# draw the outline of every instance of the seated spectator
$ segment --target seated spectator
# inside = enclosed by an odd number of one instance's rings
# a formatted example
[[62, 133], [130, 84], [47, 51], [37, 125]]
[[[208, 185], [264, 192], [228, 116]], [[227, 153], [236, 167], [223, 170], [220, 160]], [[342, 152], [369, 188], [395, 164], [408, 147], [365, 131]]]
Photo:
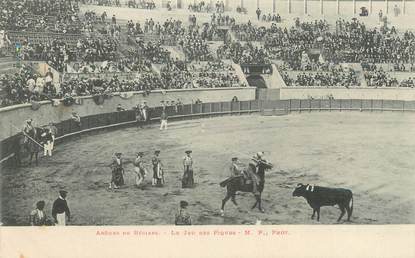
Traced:
[[339, 67], [333, 69], [329, 72], [325, 72], [309, 73], [303, 72], [297, 75], [296, 79], [292, 79], [287, 73], [283, 73], [282, 76], [287, 86], [335, 86], [339, 87], [343, 86], [347, 88], [351, 86], [360, 86], [360, 83], [357, 78], [356, 72], [351, 68], [343, 68], [339, 66]]
[[118, 103], [116, 110], [118, 112], [125, 111], [125, 110], [120, 103], [119, 105]]

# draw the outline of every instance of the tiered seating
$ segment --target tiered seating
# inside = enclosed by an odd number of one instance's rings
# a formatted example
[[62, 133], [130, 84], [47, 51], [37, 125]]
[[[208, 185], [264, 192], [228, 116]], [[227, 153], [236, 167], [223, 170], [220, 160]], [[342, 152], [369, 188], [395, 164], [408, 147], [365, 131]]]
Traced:
[[[273, 73], [272, 64], [278, 64], [284, 80], [288, 86], [351, 87], [412, 86], [415, 58], [415, 35], [411, 32], [400, 33], [393, 28], [384, 27], [379, 31], [367, 27], [359, 21], [338, 21], [330, 27], [325, 19], [311, 22], [301, 22], [297, 19], [294, 26], [288, 28], [276, 24], [257, 26], [251, 23], [236, 23], [234, 18], [215, 13], [209, 23], [198, 23], [195, 15], [190, 15], [188, 21], [168, 19], [163, 22], [147, 17], [144, 22], [122, 21], [115, 22], [115, 17], [109, 19], [103, 14], [98, 16], [93, 12], [88, 12], [83, 16], [86, 22], [81, 34], [55, 33], [49, 32], [11, 31], [8, 36], [12, 43], [20, 42], [22, 46], [21, 56], [23, 60], [43, 60], [59, 71], [64, 73], [61, 91], [52, 94], [50, 90], [46, 90], [51, 97], [59, 97], [65, 94], [78, 95], [86, 95], [94, 93], [133, 90], [170, 89], [200, 87], [229, 87], [244, 86], [231, 65], [238, 64], [242, 67], [265, 67], [263, 74]], [[26, 16], [33, 20], [45, 19], [45, 26], [49, 27], [52, 21], [58, 22], [62, 17], [47, 12], [43, 18], [36, 13], [26, 12]], [[377, 68], [369, 68], [364, 64], [376, 62]], [[20, 88], [26, 88], [27, 80], [18, 83]], [[78, 18], [77, 13], [72, 13], [75, 24]], [[104, 63], [108, 63], [110, 68], [99, 68]], [[272, 16], [264, 19], [273, 23]], [[338, 63], [352, 63], [348, 67]], [[239, 76], [250, 73], [244, 70]], [[226, 30], [231, 30], [225, 38]], [[20, 102], [29, 98], [19, 98]], [[79, 68], [73, 66], [76, 61]], [[125, 38], [129, 44], [124, 44]]]
[[204, 88], [230, 87], [236, 87], [247, 86], [242, 84], [240, 80], [230, 62], [217, 61], [215, 62], [204, 62], [192, 64], [190, 68], [192, 72], [193, 80], [195, 87]]
[[361, 84], [357, 73], [353, 68], [349, 67], [336, 66], [326, 70], [318, 71], [283, 71], [281, 75], [284, 81], [287, 86], [311, 86], [340, 87], [349, 87], [360, 86]]
[[77, 43], [79, 39], [85, 38], [85, 36], [81, 34], [74, 34], [52, 33], [27, 32], [13, 31], [8, 31], [8, 37], [13, 44], [18, 43], [22, 44], [24, 42], [35, 44], [47, 44], [51, 42], [56, 39], [64, 41], [69, 48], [75, 49]]
[[[363, 64], [364, 71], [364, 77], [368, 86], [373, 87], [414, 87], [415, 76], [414, 65], [407, 65], [403, 64], [399, 66], [384, 64]], [[396, 69], [403, 70], [401, 71], [393, 71]]]

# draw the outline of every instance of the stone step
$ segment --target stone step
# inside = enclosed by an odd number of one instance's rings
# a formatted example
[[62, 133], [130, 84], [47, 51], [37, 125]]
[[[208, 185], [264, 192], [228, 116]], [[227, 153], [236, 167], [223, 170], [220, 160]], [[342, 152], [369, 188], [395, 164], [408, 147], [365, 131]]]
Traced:
[[19, 71], [19, 69], [14, 67], [10, 67], [12, 68], [0, 68], [0, 74], [11, 74], [15, 73]]
[[10, 56], [6, 57], [1, 57], [0, 60], [0, 64], [8, 62], [11, 62], [15, 61], [15, 58]]

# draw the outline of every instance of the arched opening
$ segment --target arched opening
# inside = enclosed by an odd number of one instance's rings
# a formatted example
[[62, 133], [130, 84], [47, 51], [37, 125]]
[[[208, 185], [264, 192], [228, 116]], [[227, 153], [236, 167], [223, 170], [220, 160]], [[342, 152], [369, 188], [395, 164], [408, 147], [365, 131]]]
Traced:
[[263, 88], [261, 89], [267, 88], [266, 82], [265, 82], [264, 78], [260, 75], [251, 75], [246, 78], [248, 82], [249, 86], [259, 88]]

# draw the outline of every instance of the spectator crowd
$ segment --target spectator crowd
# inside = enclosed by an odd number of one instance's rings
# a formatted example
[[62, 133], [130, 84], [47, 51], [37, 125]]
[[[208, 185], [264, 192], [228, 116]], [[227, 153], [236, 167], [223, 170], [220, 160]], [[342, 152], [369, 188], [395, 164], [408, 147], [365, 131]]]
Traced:
[[[413, 77], [398, 78], [375, 64], [389, 64], [392, 72], [415, 72], [415, 36], [412, 31], [400, 32], [386, 24], [378, 28], [370, 28], [356, 18], [349, 21], [340, 18], [332, 27], [324, 19], [306, 22], [295, 19], [293, 26], [280, 26], [281, 18], [278, 14], [263, 14], [259, 8], [256, 12], [258, 20], [271, 23], [258, 26], [250, 22], [238, 23], [233, 17], [223, 13], [225, 4], [219, 0], [213, 7], [210, 22], [200, 23], [196, 15], [192, 13], [187, 21], [169, 18], [162, 22], [149, 17], [142, 22], [130, 20], [121, 26], [114, 14], [109, 20], [106, 13], [98, 14], [93, 11], [86, 11], [80, 19], [78, 1], [66, 0], [52, 1], [6, 0], [0, 2], [3, 14], [0, 18], [0, 23], [6, 30], [37, 31], [44, 33], [55, 32], [60, 34], [80, 33], [74, 40], [58, 36], [49, 40], [33, 40], [29, 38], [22, 40], [17, 56], [24, 61], [43, 61], [58, 72], [70, 74], [61, 83], [48, 76], [37, 75], [30, 65], [24, 66], [18, 73], [1, 76], [2, 105], [9, 105], [46, 99], [142, 90], [148, 92], [155, 89], [177, 89], [205, 87], [209, 88], [243, 86], [231, 63], [246, 65], [269, 65], [275, 62], [283, 72], [282, 77], [288, 86], [360, 86], [359, 75], [354, 69], [339, 65], [343, 63], [361, 63], [364, 70], [363, 76], [368, 86], [378, 87], [385, 86], [389, 87], [396, 86], [413, 87]], [[122, 3], [117, 0], [83, 0], [82, 3], [109, 6], [119, 6], [126, 3], [129, 7], [154, 9], [155, 5], [153, 0], [131, 0]], [[188, 7], [195, 12], [207, 11], [209, 3], [201, 1]], [[128, 73], [131, 75], [118, 77], [117, 73]], [[122, 45], [126, 37], [128, 46]], [[173, 54], [175, 48], [179, 54]]]
[[296, 78], [290, 77], [288, 73], [284, 72], [282, 76], [287, 86], [312, 86], [341, 87], [360, 86], [360, 83], [358, 79], [355, 71], [351, 68], [344, 68], [340, 66], [335, 68], [328, 72], [302, 72], [297, 74]]

